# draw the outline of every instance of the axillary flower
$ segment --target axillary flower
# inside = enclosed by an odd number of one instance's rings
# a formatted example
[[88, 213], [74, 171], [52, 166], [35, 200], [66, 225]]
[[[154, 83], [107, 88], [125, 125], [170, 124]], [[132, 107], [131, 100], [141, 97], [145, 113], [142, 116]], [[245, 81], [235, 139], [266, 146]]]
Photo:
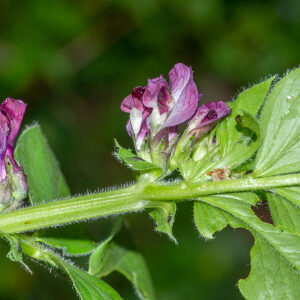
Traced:
[[7, 209], [12, 209], [18, 206], [21, 200], [25, 198], [27, 194], [27, 187], [26, 178], [22, 170], [18, 165], [14, 157], [14, 143], [17, 135], [27, 106], [20, 100], [15, 100], [8, 97], [0, 106], [0, 211]]
[[[160, 166], [165, 170], [169, 167], [171, 171], [178, 165], [177, 159], [183, 155], [184, 160], [188, 158], [197, 145], [198, 141], [204, 136], [223, 118], [231, 112], [227, 104], [221, 101], [204, 104], [197, 109], [199, 100], [203, 96], [198, 91], [195, 83], [193, 79], [193, 72], [191, 68], [181, 63], [177, 63], [169, 73], [169, 85], [162, 75], [153, 79], [148, 79], [147, 85], [143, 87], [139, 86], [133, 89], [131, 93], [124, 99], [121, 105], [121, 110], [130, 115], [126, 128], [128, 133], [133, 139], [138, 156]], [[187, 121], [188, 125], [181, 136], [178, 134], [178, 125]], [[167, 163], [171, 161], [171, 167]]]
[[130, 117], [127, 124], [127, 132], [134, 139], [137, 151], [139, 151], [143, 142], [145, 137], [152, 140], [156, 146], [164, 136], [167, 143], [177, 136], [177, 126], [191, 118], [196, 111], [200, 95], [198, 93], [197, 88], [193, 79], [193, 73], [191, 68], [181, 63], [177, 63], [169, 73], [170, 84], [167, 83], [163, 76], [152, 79], [148, 79], [148, 84], [144, 87], [138, 87], [134, 88], [130, 95], [125, 98], [121, 105], [121, 110], [130, 114]]
[[229, 109], [228, 105], [222, 101], [214, 102], [204, 104], [197, 109], [197, 111], [193, 117], [189, 122], [188, 129], [188, 135], [194, 135], [196, 139], [200, 138], [208, 132], [215, 126], [217, 122], [226, 116], [231, 113], [231, 109]]

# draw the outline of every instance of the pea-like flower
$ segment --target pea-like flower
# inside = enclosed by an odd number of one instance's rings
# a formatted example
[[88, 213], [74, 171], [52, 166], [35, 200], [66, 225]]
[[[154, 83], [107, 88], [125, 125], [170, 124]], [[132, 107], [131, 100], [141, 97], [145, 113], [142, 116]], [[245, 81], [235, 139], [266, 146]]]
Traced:
[[27, 106], [20, 100], [15, 100], [8, 97], [0, 106], [0, 211], [10, 206], [16, 207], [22, 199], [23, 200], [27, 194], [27, 186], [26, 177], [21, 169], [15, 160], [13, 150], [14, 152], [14, 143], [17, 135]]
[[163, 137], [167, 142], [173, 139], [177, 134], [177, 126], [182, 123], [190, 119], [196, 111], [200, 96], [194, 81], [192, 69], [181, 63], [177, 63], [169, 73], [170, 83], [168, 84], [162, 75], [153, 79], [149, 79], [146, 87], [136, 87], [123, 101], [121, 105], [121, 110], [130, 114], [130, 117], [126, 127], [129, 135], [134, 139], [137, 150], [139, 150], [145, 137], [153, 140], [154, 144], [158, 144]]
[[204, 135], [212, 129], [216, 124], [219, 121], [232, 112], [231, 110], [225, 102], [219, 101], [217, 102], [212, 102], [205, 104], [201, 105], [197, 110], [197, 111], [191, 120], [189, 121], [188, 132], [189, 135], [194, 135], [197, 140]]

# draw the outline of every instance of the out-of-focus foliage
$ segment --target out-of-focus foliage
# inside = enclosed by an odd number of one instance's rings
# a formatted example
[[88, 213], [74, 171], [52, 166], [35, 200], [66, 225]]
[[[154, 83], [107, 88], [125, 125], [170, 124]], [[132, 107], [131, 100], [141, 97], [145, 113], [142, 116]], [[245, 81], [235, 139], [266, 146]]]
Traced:
[[[130, 180], [129, 171], [117, 163], [111, 155], [114, 136], [123, 146], [128, 146], [130, 141], [125, 130], [127, 116], [119, 110], [120, 103], [135, 85], [145, 85], [147, 78], [166, 73], [178, 60], [193, 67], [199, 91], [204, 94], [204, 101], [229, 100], [237, 87], [274, 73], [280, 73], [299, 64], [300, 22], [300, 2], [296, 0], [243, 1], [231, 0], [192, 0], [188, 1], [172, 0], [145, 0], [141, 1], [127, 0], [98, 1], [34, 0], [21, 1], [1, 0], [0, 21], [0, 91], [1, 100], [8, 96], [22, 99], [29, 104], [24, 124], [37, 120], [41, 125], [68, 181], [72, 194]], [[129, 216], [130, 236], [122, 234], [123, 243], [132, 244], [143, 253], [149, 267], [159, 299], [241, 299], [238, 289], [234, 285], [239, 278], [247, 276], [249, 269], [244, 267], [249, 261], [249, 250], [252, 242], [243, 230], [234, 235], [228, 230], [218, 234], [218, 239], [208, 242], [197, 239], [197, 232], [191, 230], [192, 218], [192, 207], [180, 205], [174, 231], [180, 246], [174, 246], [169, 239], [154, 232], [151, 220], [142, 215]], [[41, 269], [33, 265], [34, 277], [20, 270], [18, 265], [3, 259], [7, 249], [1, 242], [0, 299], [51, 299], [55, 298], [72, 299], [73, 295], [60, 278], [56, 279]], [[132, 294], [131, 287], [119, 275], [109, 277], [111, 284], [128, 300]], [[94, 228], [93, 234], [98, 237], [102, 235]]]

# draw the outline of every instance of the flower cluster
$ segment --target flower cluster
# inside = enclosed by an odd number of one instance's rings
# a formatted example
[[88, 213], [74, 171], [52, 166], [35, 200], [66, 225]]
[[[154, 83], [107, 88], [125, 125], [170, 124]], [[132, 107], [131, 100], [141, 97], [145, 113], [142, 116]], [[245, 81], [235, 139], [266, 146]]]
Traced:
[[144, 87], [137, 86], [123, 101], [121, 105], [121, 110], [130, 114], [126, 128], [129, 135], [133, 138], [137, 152], [141, 150], [143, 142], [147, 143], [149, 151], [154, 151], [160, 143], [164, 143], [164, 150], [173, 151], [169, 146], [179, 140], [178, 125], [188, 121], [188, 125], [184, 135], [185, 139], [192, 136], [194, 140], [198, 140], [212, 129], [216, 124], [220, 120], [231, 112], [226, 103], [220, 101], [204, 104], [198, 108], [198, 103], [202, 96], [198, 91], [195, 83], [193, 79], [193, 72], [191, 68], [181, 63], [177, 63], [169, 73], [169, 85], [162, 75], [153, 79], [148, 79], [148, 84]]
[[27, 106], [20, 100], [15, 100], [8, 97], [0, 106], [0, 211], [11, 206], [17, 206], [21, 200], [25, 198], [27, 194], [27, 187], [26, 178], [22, 170], [18, 165], [14, 157], [14, 143], [17, 135]]

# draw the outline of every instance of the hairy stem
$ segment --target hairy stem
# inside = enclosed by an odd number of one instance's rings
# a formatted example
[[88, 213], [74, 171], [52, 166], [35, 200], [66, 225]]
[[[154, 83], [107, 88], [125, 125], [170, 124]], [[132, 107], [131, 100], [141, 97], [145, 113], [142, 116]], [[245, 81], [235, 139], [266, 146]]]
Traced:
[[21, 232], [83, 220], [93, 218], [121, 213], [141, 211], [146, 208], [155, 207], [155, 201], [188, 201], [203, 196], [215, 194], [256, 190], [269, 190], [276, 187], [291, 186], [300, 185], [300, 174], [285, 175], [259, 178], [246, 177], [248, 178], [231, 180], [187, 185], [188, 184], [180, 182], [170, 185], [163, 185], [138, 183], [129, 187], [98, 193], [85, 195], [57, 201], [55, 201], [18, 210], [0, 215], [0, 231], [4, 233], [14, 233]]

